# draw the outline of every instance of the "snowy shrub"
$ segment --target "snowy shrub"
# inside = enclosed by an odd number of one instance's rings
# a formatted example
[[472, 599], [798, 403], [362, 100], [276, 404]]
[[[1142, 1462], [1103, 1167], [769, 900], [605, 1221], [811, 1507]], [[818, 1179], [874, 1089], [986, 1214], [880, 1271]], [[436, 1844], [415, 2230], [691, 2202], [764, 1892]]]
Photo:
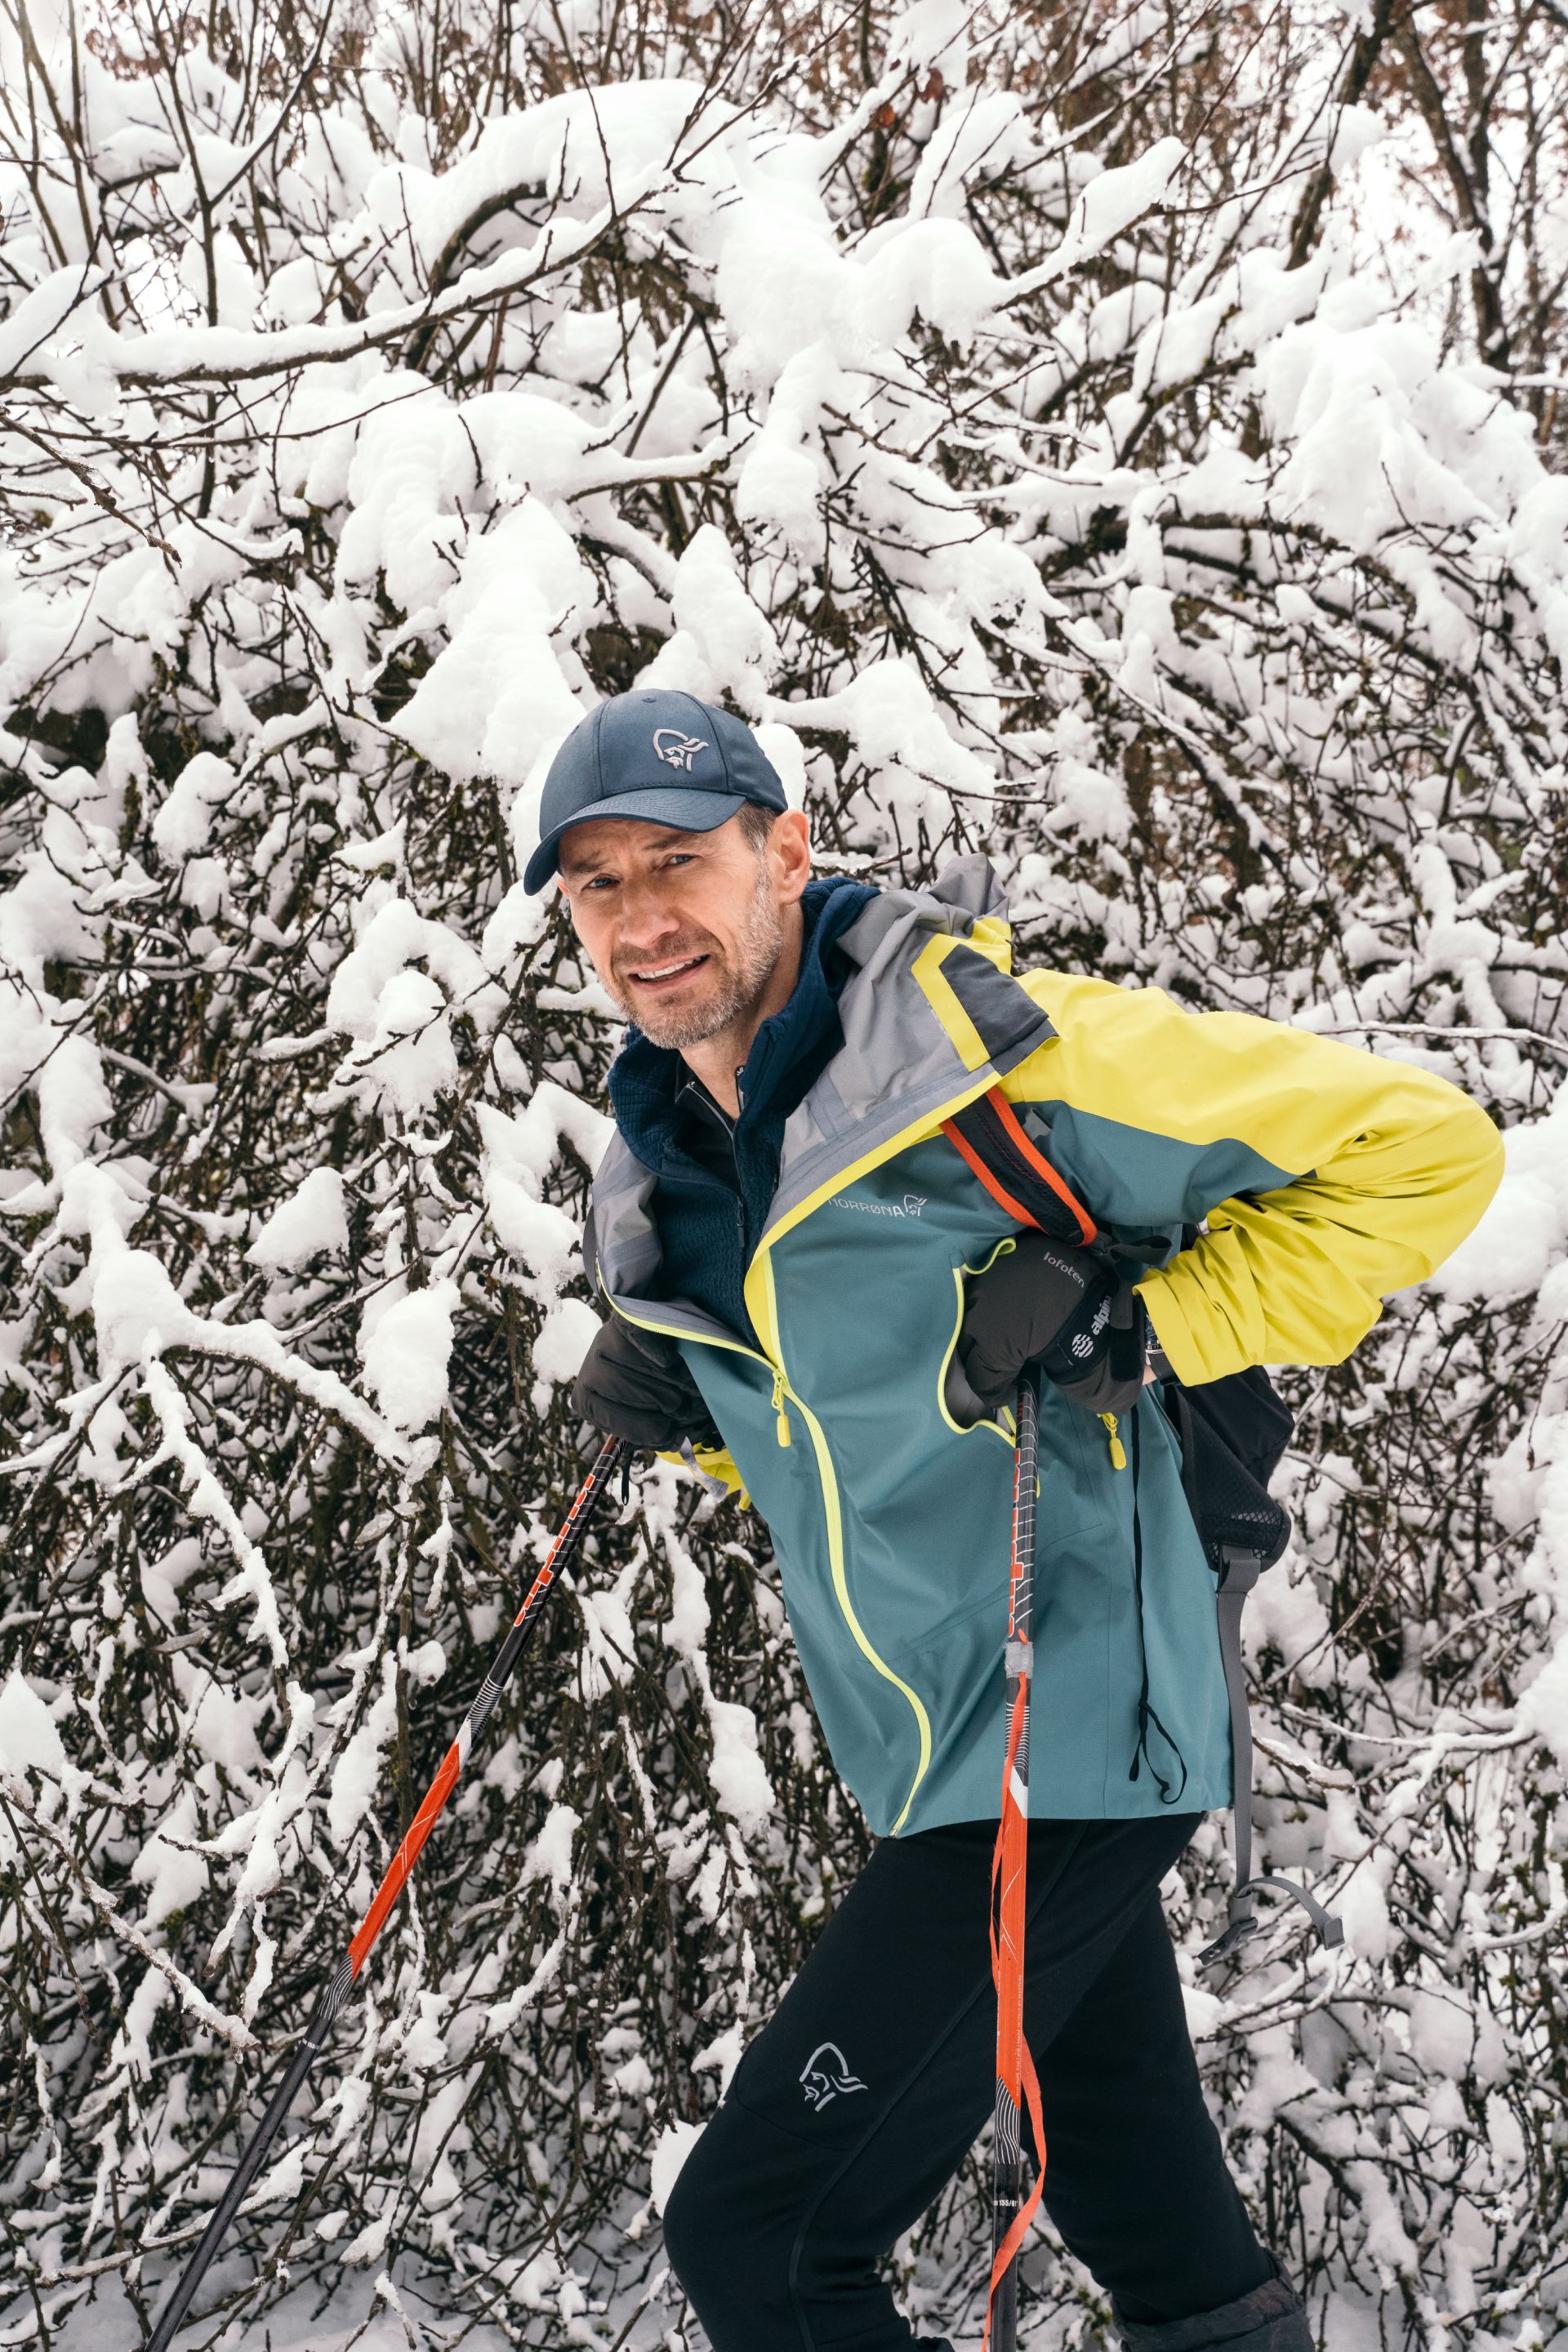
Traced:
[[[1206, 1825], [1171, 1894], [1197, 2032], [1245, 2187], [1334, 2347], [1541, 2347], [1568, 2324], [1563, 2208], [1568, 1733], [1568, 1197], [1564, 911], [1568, 498], [1560, 398], [1568, 225], [1562, 16], [1541, 0], [1261, 15], [1217, 5], [718, 9], [616, 5], [6, 0], [0, 13], [0, 1044], [5, 1577], [0, 1594], [0, 2190], [5, 2345], [65, 2345], [93, 2299], [127, 2343], [192, 2244], [583, 1471], [566, 1388], [593, 1326], [578, 1241], [617, 1026], [558, 915], [518, 888], [548, 756], [596, 696], [649, 679], [725, 700], [756, 725], [834, 868], [913, 880], [979, 845], [1008, 874], [1023, 955], [1313, 1027], [1456, 1078], [1509, 1130], [1509, 1175], [1479, 1233], [1342, 1367], [1285, 1375], [1300, 1422], [1283, 1480], [1298, 1538], [1249, 1612], [1268, 1860], [1315, 1874], [1348, 1922], [1346, 1951], [1304, 1955], [1287, 1916], [1244, 1974], [1201, 1985], [1191, 1958], [1223, 1914], [1224, 1823]], [[686, 2146], [868, 1843], [820, 1747], [756, 1520], [660, 1467], [639, 1478], [552, 1609], [205, 2293], [215, 2315], [389, 2309], [397, 2340], [648, 2346], [691, 2340], [658, 2252], [658, 2214]], [[966, 2175], [897, 2257], [928, 2329], [975, 2324], [984, 2206]], [[1029, 2342], [1102, 2343], [1102, 2302], [1045, 2234], [1025, 2265]]]

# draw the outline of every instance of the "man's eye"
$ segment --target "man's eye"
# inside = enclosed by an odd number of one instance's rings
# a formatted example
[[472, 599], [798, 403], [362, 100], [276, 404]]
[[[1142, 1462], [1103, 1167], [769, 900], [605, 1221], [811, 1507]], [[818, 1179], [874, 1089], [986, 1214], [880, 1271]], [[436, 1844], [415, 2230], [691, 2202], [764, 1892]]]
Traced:
[[597, 892], [615, 887], [615, 877], [605, 875], [598, 875], [588, 879], [582, 887], [584, 892]]

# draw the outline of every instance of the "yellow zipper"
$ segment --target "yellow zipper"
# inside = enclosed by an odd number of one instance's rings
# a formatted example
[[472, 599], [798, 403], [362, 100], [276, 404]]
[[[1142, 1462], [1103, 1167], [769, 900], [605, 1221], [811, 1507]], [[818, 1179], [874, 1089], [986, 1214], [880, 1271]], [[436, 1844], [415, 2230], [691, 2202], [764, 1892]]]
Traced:
[[859, 1622], [848, 1592], [843, 1538], [842, 1508], [834, 1465], [826, 1436], [816, 1416], [791, 1386], [782, 1358], [775, 1280], [770, 1252], [765, 1242], [759, 1250], [763, 1276], [762, 1303], [765, 1309], [764, 1340], [775, 1374], [774, 1399], [782, 1423], [781, 1444], [789, 1443], [785, 1398], [804, 1421], [814, 1453], [824, 1506], [831, 1580], [840, 1612], [857, 1646], [874, 1670], [903, 1696], [915, 1718], [919, 1745], [916, 1770], [890, 1833], [900, 1832], [931, 1760], [932, 1740], [930, 1717], [920, 1696], [879, 1654]]
[[1118, 1431], [1118, 1416], [1113, 1413], [1102, 1413], [1099, 1417], [1107, 1431], [1110, 1456], [1113, 1468], [1119, 1472], [1127, 1466], [1127, 1456]]
[[901, 1808], [890, 1829], [894, 1836], [901, 1831], [915, 1796], [929, 1769], [933, 1748], [930, 1717], [917, 1692], [881, 1658], [865, 1633], [848, 1595], [843, 1540], [842, 1513], [835, 1470], [825, 1434], [816, 1417], [789, 1385], [781, 1370], [779, 1377], [784, 1391], [804, 1420], [814, 1450], [824, 1504], [831, 1580], [841, 1613], [858, 1648], [878, 1674], [901, 1694], [915, 1717], [919, 1745], [917, 1766]]

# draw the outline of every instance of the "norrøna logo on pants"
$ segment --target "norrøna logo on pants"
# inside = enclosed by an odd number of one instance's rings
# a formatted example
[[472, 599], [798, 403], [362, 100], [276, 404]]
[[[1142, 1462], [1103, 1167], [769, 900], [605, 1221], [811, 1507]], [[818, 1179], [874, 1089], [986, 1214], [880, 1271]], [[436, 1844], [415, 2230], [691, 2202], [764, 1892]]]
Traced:
[[799, 2078], [804, 2088], [807, 2104], [818, 2113], [837, 2096], [868, 2089], [865, 2082], [850, 2074], [842, 2053], [836, 2044], [823, 2043], [812, 2053]]

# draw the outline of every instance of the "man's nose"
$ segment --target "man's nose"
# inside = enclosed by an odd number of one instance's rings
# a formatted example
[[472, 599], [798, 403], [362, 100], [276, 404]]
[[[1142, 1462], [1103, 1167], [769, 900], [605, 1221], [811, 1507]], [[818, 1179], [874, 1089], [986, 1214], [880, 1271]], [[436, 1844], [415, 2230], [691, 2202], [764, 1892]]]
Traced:
[[623, 952], [647, 950], [675, 936], [680, 929], [680, 917], [659, 885], [647, 877], [634, 877], [623, 883], [618, 910], [618, 943]]

